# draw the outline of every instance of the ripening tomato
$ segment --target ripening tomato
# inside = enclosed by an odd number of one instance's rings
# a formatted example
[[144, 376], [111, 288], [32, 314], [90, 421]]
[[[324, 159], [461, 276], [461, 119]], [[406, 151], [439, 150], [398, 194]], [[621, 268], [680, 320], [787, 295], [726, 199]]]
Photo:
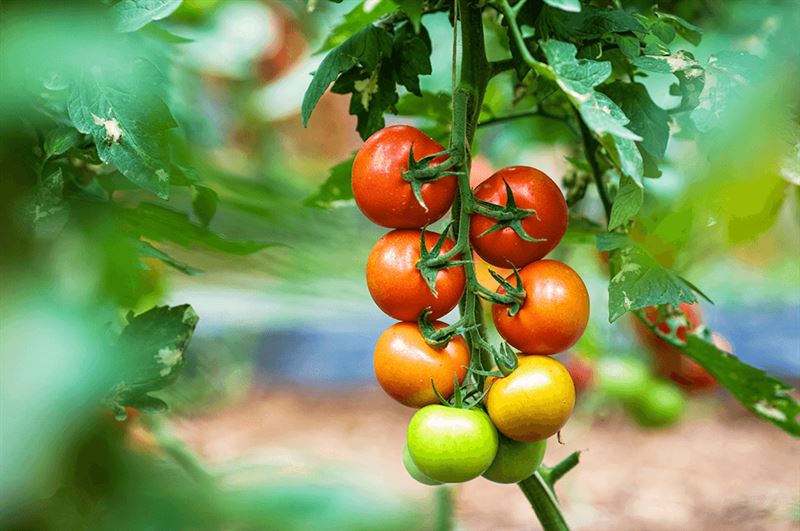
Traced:
[[[438, 271], [436, 279], [436, 295], [433, 294], [416, 265], [421, 257], [420, 246], [421, 230], [399, 229], [387, 233], [376, 243], [369, 256], [366, 269], [367, 286], [373, 299], [380, 309], [392, 318], [402, 321], [416, 321], [425, 308], [431, 308], [431, 319], [436, 319], [445, 315], [456, 306], [465, 288], [465, 275], [463, 266], [448, 267]], [[426, 231], [425, 238], [427, 248], [432, 249], [441, 235], [434, 232]], [[454, 247], [453, 241], [447, 238], [440, 252], [445, 253]], [[454, 258], [460, 260], [460, 254]]]
[[[687, 357], [677, 348], [655, 334], [636, 318], [634, 325], [636, 334], [642, 344], [650, 350], [654, 357], [654, 362], [656, 373], [669, 378], [687, 390], [700, 391], [714, 388], [717, 384], [716, 380], [701, 366], [693, 360]], [[693, 332], [702, 325], [704, 320], [701, 308], [698, 303], [693, 304], [681, 303], [679, 309], [685, 316], [689, 326], [679, 325], [675, 332], [675, 336], [682, 341], [686, 341], [688, 334]], [[658, 321], [658, 312], [657, 307], [647, 307], [645, 311], [645, 318], [652, 324]], [[657, 328], [661, 333], [669, 334], [671, 329], [669, 322], [663, 321], [658, 324]]]
[[495, 458], [498, 448], [498, 434], [492, 422], [484, 411], [477, 409], [461, 409], [437, 405], [429, 405], [417, 411], [410, 421], [407, 434], [407, 443], [410, 456], [421, 472], [428, 477], [437, 481], [452, 483], [468, 481], [477, 477], [487, 470]]
[[403, 463], [406, 470], [411, 477], [420, 483], [431, 486], [442, 485], [441, 481], [434, 480], [423, 473], [412, 459], [408, 449], [408, 445], [406, 444], [403, 451]]
[[557, 360], [547, 356], [525, 355], [520, 357], [518, 367], [508, 376], [492, 380], [490, 389], [485, 400], [487, 411], [497, 429], [506, 436], [517, 441], [532, 442], [545, 439], [555, 434], [565, 425], [571, 414], [575, 403], [575, 392], [574, 385], [567, 369]]
[[578, 353], [573, 353], [568, 358], [565, 365], [573, 381], [576, 391], [576, 395], [580, 396], [594, 384], [596, 365], [594, 361]]
[[517, 208], [536, 210], [536, 215], [529, 215], [520, 222], [527, 235], [544, 241], [531, 242], [524, 240], [511, 228], [507, 227], [487, 234], [482, 234], [496, 224], [496, 220], [479, 214], [472, 214], [470, 229], [470, 237], [473, 248], [482, 258], [491, 264], [500, 267], [509, 267], [509, 263], [519, 268], [544, 257], [557, 246], [566, 232], [568, 221], [568, 208], [563, 195], [557, 184], [544, 173], [534, 168], [523, 166], [513, 166], [502, 169], [475, 188], [474, 193], [478, 199], [498, 205], [506, 205], [507, 197], [505, 182], [511, 188]]
[[[466, 368], [469, 364], [469, 349], [464, 339], [460, 336], [454, 336], [444, 348], [436, 349], [426, 343], [416, 322], [401, 322], [393, 325], [383, 332], [376, 345], [374, 353], [374, 368], [377, 380], [387, 394], [404, 405], [418, 408], [430, 404], [439, 403], [431, 385], [436, 385], [436, 390], [445, 397], [450, 397], [454, 390], [454, 374], [461, 383], [466, 375]], [[446, 324], [438, 321], [433, 323], [436, 329], [444, 328]]]
[[524, 442], [516, 441], [500, 435], [497, 455], [488, 470], [482, 474], [484, 478], [497, 483], [508, 484], [517, 483], [531, 476], [542, 462], [546, 448], [546, 440], [531, 442]]
[[[570, 267], [562, 262], [551, 260], [541, 260], [527, 265], [519, 271], [526, 294], [523, 305], [514, 316], [509, 316], [509, 307], [501, 304], [494, 304], [492, 309], [493, 319], [499, 333], [511, 345], [527, 354], [540, 354], [549, 355], [564, 351], [574, 345], [582, 335], [588, 323], [589, 315], [589, 298], [587, 290], [580, 276]], [[515, 278], [513, 274], [506, 279], [511, 285], [515, 285]], [[496, 291], [501, 294], [506, 291], [501, 287]]]
[[[414, 127], [399, 125], [384, 128], [370, 136], [355, 156], [352, 171], [352, 187], [355, 201], [365, 216], [378, 225], [391, 228], [420, 228], [441, 218], [449, 209], [457, 191], [457, 180], [455, 176], [449, 175], [422, 185], [421, 194], [427, 210], [415, 198], [411, 184], [403, 179], [402, 175], [407, 169], [412, 144], [415, 160], [444, 151], [444, 147]], [[445, 161], [447, 157], [437, 157], [430, 163], [434, 165]]]

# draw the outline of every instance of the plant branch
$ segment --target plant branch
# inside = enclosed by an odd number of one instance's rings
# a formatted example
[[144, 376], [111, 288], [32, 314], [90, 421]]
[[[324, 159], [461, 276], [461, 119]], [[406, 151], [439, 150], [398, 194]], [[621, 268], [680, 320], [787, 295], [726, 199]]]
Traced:
[[478, 127], [483, 127], [513, 120], [531, 117], [540, 117], [566, 123], [568, 117], [552, 114], [540, 109], [535, 109], [506, 115], [493, 117], [483, 121], [478, 124]]
[[569, 528], [561, 512], [555, 495], [547, 483], [538, 471], [527, 479], [519, 483], [520, 488], [531, 504], [544, 530], [549, 531], [569, 531]]
[[604, 208], [607, 223], [610, 221], [612, 204], [605, 184], [603, 180], [603, 174], [599, 167], [596, 156], [597, 142], [581, 117], [577, 110], [575, 110], [576, 117], [579, 124], [585, 156], [591, 169], [592, 175]]

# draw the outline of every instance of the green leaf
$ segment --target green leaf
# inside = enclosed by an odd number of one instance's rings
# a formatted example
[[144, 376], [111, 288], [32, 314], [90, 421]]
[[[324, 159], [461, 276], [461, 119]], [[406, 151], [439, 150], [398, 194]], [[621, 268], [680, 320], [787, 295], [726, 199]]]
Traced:
[[150, 405], [157, 408], [154, 398], [148, 396], [148, 393], [164, 388], [176, 379], [185, 362], [184, 355], [198, 321], [197, 315], [188, 304], [174, 307], [161, 306], [152, 308], [136, 316], [131, 313], [128, 317], [128, 323], [117, 340], [114, 351], [119, 360], [115, 365], [120, 370], [116, 377], [116, 383], [104, 401], [117, 412], [124, 411], [125, 406]]
[[159, 260], [179, 271], [185, 274], [192, 276], [201, 273], [200, 270], [192, 268], [187, 264], [179, 261], [146, 241], [138, 240], [137, 239], [138, 251], [139, 256], [143, 258], [154, 258]]
[[634, 65], [643, 70], [656, 73], [674, 73], [694, 69], [700, 65], [689, 52], [682, 51], [678, 51], [670, 55], [644, 55], [631, 60]]
[[212, 189], [204, 185], [198, 184], [192, 184], [192, 207], [194, 212], [200, 220], [202, 228], [208, 227], [216, 212], [219, 200], [218, 194]]
[[38, 184], [32, 196], [22, 203], [22, 217], [24, 222], [30, 229], [36, 238], [54, 238], [60, 234], [69, 219], [70, 207], [68, 202], [63, 200], [64, 180], [61, 168], [57, 168]]
[[608, 228], [609, 232], [629, 222], [640, 210], [643, 203], [644, 195], [642, 186], [629, 176], [623, 175], [621, 179], [619, 191], [618, 191], [613, 203]]
[[193, 224], [186, 214], [148, 203], [142, 203], [134, 208], [117, 208], [116, 213], [123, 226], [124, 230], [134, 237], [140, 237], [159, 242], [170, 241], [189, 250], [200, 247], [215, 251], [238, 255], [248, 255], [272, 246], [273, 244], [245, 240], [241, 241], [228, 239], [203, 227]]
[[546, 4], [555, 8], [563, 11], [577, 13], [581, 11], [581, 5], [579, 0], [545, 0], [545, 4]]
[[655, 15], [661, 20], [669, 24], [685, 39], [692, 44], [696, 46], [700, 44], [702, 37], [702, 29], [695, 25], [678, 16], [654, 10]]
[[116, 30], [122, 32], [130, 32], [138, 30], [153, 21], [164, 19], [173, 13], [180, 5], [183, 0], [122, 0], [110, 8], [116, 23]]
[[[306, 126], [314, 108], [323, 94], [339, 76], [357, 66], [361, 66], [366, 72], [375, 72], [384, 57], [391, 57], [392, 45], [392, 36], [385, 30], [375, 26], [368, 26], [351, 37], [334, 49], [329, 52], [316, 71], [303, 99], [302, 106], [302, 115], [303, 125]], [[370, 99], [366, 97], [366, 104]]]
[[694, 303], [697, 299], [690, 284], [671, 271], [661, 266], [650, 254], [624, 235], [607, 234], [598, 236], [597, 246], [600, 251], [611, 251], [612, 271], [618, 271], [609, 281], [609, 322], [613, 322], [627, 312], [641, 309], [648, 306], [667, 304], [678, 306], [681, 302]]
[[691, 117], [699, 131], [706, 132], [718, 126], [722, 118], [730, 109], [735, 107], [734, 103], [743, 91], [742, 89], [749, 84], [749, 80], [756, 79], [758, 70], [761, 65], [761, 59], [745, 52], [723, 52], [709, 58], [705, 69], [706, 77], [702, 93], [700, 94], [698, 106], [691, 112]]
[[374, 133], [385, 126], [384, 114], [397, 102], [398, 98], [396, 90], [395, 74], [394, 69], [397, 65], [392, 66], [392, 61], [382, 61], [377, 69], [371, 71], [356, 69], [341, 76], [331, 88], [332, 92], [340, 94], [351, 94], [349, 113], [358, 117], [357, 129], [362, 139], [366, 139]]
[[650, 97], [645, 86], [639, 83], [627, 83], [619, 81], [602, 87], [602, 91], [606, 94], [619, 106], [630, 121], [627, 127], [643, 139], [638, 144], [658, 161], [662, 159], [666, 150], [669, 137], [669, 116], [667, 112], [655, 104]]
[[353, 198], [351, 182], [351, 175], [353, 162], [355, 154], [352, 157], [334, 166], [330, 171], [327, 179], [314, 194], [304, 200], [304, 205], [317, 208], [328, 208], [351, 204]]
[[759, 369], [743, 363], [736, 357], [720, 350], [710, 343], [697, 335], [689, 335], [683, 352], [704, 367], [708, 372], [749, 410], [759, 417], [774, 424], [786, 432], [795, 436], [800, 436], [800, 424], [797, 419], [800, 414], [800, 403], [788, 393], [792, 388], [771, 377]]
[[668, 23], [660, 21], [657, 21], [651, 25], [649, 29], [651, 34], [654, 35], [665, 44], [668, 44], [672, 42], [676, 36], [676, 30]]
[[395, 4], [397, 4], [408, 17], [416, 32], [419, 32], [420, 28], [420, 24], [423, 12], [424, 4], [423, 0], [393, 0]]
[[159, 96], [159, 83], [164, 79], [151, 63], [141, 60], [137, 60], [128, 65], [108, 66], [95, 66], [82, 72], [77, 81], [69, 87], [68, 111], [71, 119], [80, 132], [91, 134], [95, 142], [100, 159], [114, 166], [132, 182], [164, 199], [168, 198], [170, 181], [168, 130], [177, 126], [165, 103]]
[[[382, 17], [394, 11], [401, 2], [397, 1], [393, 3], [391, 0], [380, 0], [376, 2], [364, 0], [357, 4], [354, 8], [345, 15], [343, 21], [329, 32], [327, 39], [316, 53], [327, 51], [340, 45], [364, 28], [380, 19]], [[414, 3], [409, 0], [409, 3]]]
[[59, 127], [48, 132], [44, 140], [44, 147], [45, 153], [48, 158], [61, 154], [78, 145], [81, 139], [80, 133], [74, 127]]
[[452, 116], [452, 103], [450, 94], [443, 92], [434, 93], [423, 91], [421, 97], [410, 93], [404, 94], [399, 100], [395, 107], [397, 115], [419, 117], [432, 125], [425, 130], [436, 140], [444, 140], [449, 133]]
[[584, 4], [578, 12], [568, 12], [562, 9], [555, 9], [549, 6], [545, 6], [540, 16], [540, 31], [546, 37], [550, 37], [568, 41], [579, 41], [599, 38], [609, 34], [614, 34], [636, 32], [644, 32], [645, 28], [638, 19], [621, 9], [606, 9]]
[[570, 216], [566, 233], [562, 239], [562, 243], [579, 245], [588, 244], [594, 244], [598, 235], [604, 231], [601, 225], [585, 217], [574, 216]]
[[393, 46], [392, 61], [395, 67], [397, 83], [403, 85], [412, 93], [418, 96], [422, 95], [419, 80], [419, 75], [428, 75], [432, 73], [430, 58], [432, 46], [428, 33], [424, 26], [419, 26], [419, 33], [415, 32], [410, 24], [404, 24], [397, 30]]

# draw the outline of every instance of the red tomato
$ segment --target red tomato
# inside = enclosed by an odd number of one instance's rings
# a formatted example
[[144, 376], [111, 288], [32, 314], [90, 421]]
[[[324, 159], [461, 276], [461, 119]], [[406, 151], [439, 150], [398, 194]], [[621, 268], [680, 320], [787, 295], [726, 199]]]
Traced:
[[[635, 330], [640, 342], [650, 350], [654, 357], [655, 368], [657, 373], [671, 379], [688, 390], [701, 390], [715, 387], [718, 383], [704, 368], [693, 360], [683, 355], [680, 349], [670, 344], [656, 335], [642, 323], [635, 320]], [[682, 303], [678, 308], [686, 317], [689, 326], [679, 326], [675, 332], [675, 336], [682, 341], [686, 341], [688, 334], [694, 331], [703, 324], [703, 315], [699, 303], [692, 304]], [[645, 318], [652, 324], [658, 321], [658, 312], [657, 307], [647, 307], [645, 311]], [[658, 324], [657, 329], [664, 334], [670, 334], [670, 325], [665, 320]]]
[[473, 188], [480, 184], [491, 176], [494, 172], [494, 171], [490, 162], [487, 158], [482, 155], [476, 155], [472, 160], [470, 175], [470, 186]]
[[[588, 323], [589, 315], [589, 298], [587, 290], [580, 276], [570, 267], [564, 263], [552, 260], [541, 260], [527, 265], [519, 271], [526, 294], [525, 300], [519, 311], [513, 316], [508, 315], [509, 306], [494, 303], [492, 310], [494, 322], [500, 335], [511, 345], [524, 353], [549, 355], [564, 351], [576, 343], [583, 333]], [[515, 285], [515, 278], [513, 274], [506, 279], [510, 284]], [[504, 293], [502, 286], [497, 293]]]
[[[422, 207], [414, 196], [411, 184], [401, 177], [408, 168], [409, 156], [412, 144], [415, 160], [443, 151], [444, 147], [414, 127], [400, 125], [387, 127], [373, 134], [360, 148], [355, 158], [352, 171], [352, 187], [355, 201], [365, 216], [378, 225], [393, 228], [419, 228], [441, 218], [449, 209], [457, 191], [457, 178], [451, 175], [422, 185], [421, 194], [428, 211]], [[431, 164], [442, 163], [447, 157], [437, 157]]]
[[566, 231], [568, 222], [568, 211], [565, 199], [557, 184], [544, 173], [534, 168], [523, 166], [514, 166], [502, 169], [475, 188], [474, 193], [478, 199], [498, 205], [505, 205], [507, 201], [507, 194], [504, 182], [510, 186], [517, 206], [523, 209], [533, 209], [537, 213], [523, 219], [521, 224], [526, 234], [534, 238], [544, 239], [544, 241], [530, 242], [523, 239], [511, 228], [505, 228], [480, 236], [496, 224], [496, 220], [479, 214], [473, 214], [470, 227], [470, 236], [473, 248], [482, 258], [491, 264], [500, 267], [509, 267], [509, 263], [519, 268], [544, 257], [557, 246]]
[[[432, 381], [439, 393], [446, 397], [450, 397], [454, 390], [454, 374], [461, 383], [466, 375], [466, 368], [469, 364], [469, 350], [465, 341], [461, 336], [455, 336], [443, 349], [435, 349], [426, 343], [416, 323], [402, 322], [393, 325], [383, 332], [376, 345], [374, 353], [374, 368], [377, 380], [387, 394], [404, 405], [418, 408], [426, 405], [439, 403], [432, 387]], [[448, 325], [438, 321], [433, 323], [436, 330]]]
[[[388, 233], [379, 240], [373, 248], [369, 256], [366, 269], [367, 285], [373, 299], [382, 311], [399, 321], [416, 321], [423, 310], [429, 307], [431, 311], [431, 319], [437, 319], [445, 315], [456, 306], [465, 289], [465, 274], [462, 266], [455, 266], [442, 269], [438, 271], [435, 283], [437, 294], [433, 294], [416, 266], [421, 257], [420, 248], [421, 231], [397, 229]], [[431, 249], [436, 243], [440, 235], [434, 232], [426, 231], [425, 239], [427, 248]], [[453, 241], [447, 238], [440, 252], [445, 253], [454, 247]], [[454, 260], [460, 260], [459, 254]]]
[[567, 360], [565, 365], [573, 381], [575, 387], [576, 395], [580, 395], [592, 385], [594, 377], [594, 365], [593, 361], [579, 354], [572, 353]]

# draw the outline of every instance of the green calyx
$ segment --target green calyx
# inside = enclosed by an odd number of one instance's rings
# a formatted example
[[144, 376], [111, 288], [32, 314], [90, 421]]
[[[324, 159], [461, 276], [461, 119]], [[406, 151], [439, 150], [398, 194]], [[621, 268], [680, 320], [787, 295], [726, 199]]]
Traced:
[[416, 265], [426, 283], [433, 294], [437, 296], [436, 285], [436, 281], [439, 270], [449, 267], [459, 266], [464, 264], [465, 262], [461, 260], [453, 260], [460, 250], [456, 247], [444, 254], [441, 254], [442, 247], [447, 238], [448, 227], [445, 228], [434, 246], [428, 251], [426, 244], [426, 237], [427, 227], [423, 227], [420, 237], [420, 259]]
[[508, 183], [504, 180], [507, 196], [506, 205], [498, 205], [478, 199], [473, 196], [473, 203], [471, 206], [471, 212], [486, 216], [495, 219], [497, 223], [479, 235], [479, 238], [493, 232], [507, 228], [511, 228], [522, 239], [529, 242], [538, 242], [545, 241], [545, 239], [535, 238], [529, 235], [524, 229], [521, 224], [522, 220], [530, 216], [537, 216], [537, 212], [532, 209], [522, 209], [517, 206], [512, 190]]
[[[402, 175], [403, 179], [411, 184], [413, 193], [416, 199], [427, 213], [428, 208], [424, 202], [421, 192], [422, 185], [429, 183], [450, 175], [459, 175], [460, 173], [451, 170], [460, 163], [460, 155], [450, 150], [447, 150], [424, 157], [416, 161], [414, 155], [414, 147], [412, 143], [409, 151], [408, 168]], [[444, 162], [434, 165], [431, 164], [433, 160], [444, 156], [449, 156]]]
[[486, 300], [495, 304], [499, 304], [508, 305], [509, 316], [516, 315], [524, 303], [526, 295], [522, 280], [516, 267], [513, 270], [516, 285], [512, 285], [503, 277], [493, 270], [489, 270], [490, 275], [500, 284], [506, 293], [499, 293], [493, 292], [483, 287], [478, 291], [478, 295]]
[[[490, 390], [491, 385], [484, 390], [482, 390], [473, 384], [468, 384], [464, 386], [459, 382], [456, 374], [454, 374], [454, 390], [453, 395], [450, 400], [446, 399], [436, 388], [432, 379], [431, 384], [435, 395], [443, 406], [459, 409], [471, 409], [482, 404], [483, 400]], [[464, 381], [470, 381], [469, 373], [474, 371], [467, 366], [468, 374]]]
[[418, 319], [418, 325], [421, 333], [427, 344], [436, 349], [444, 348], [454, 336], [461, 335], [476, 329], [476, 325], [466, 326], [466, 319], [461, 319], [451, 325], [436, 330], [430, 319], [430, 309], [425, 309]]

